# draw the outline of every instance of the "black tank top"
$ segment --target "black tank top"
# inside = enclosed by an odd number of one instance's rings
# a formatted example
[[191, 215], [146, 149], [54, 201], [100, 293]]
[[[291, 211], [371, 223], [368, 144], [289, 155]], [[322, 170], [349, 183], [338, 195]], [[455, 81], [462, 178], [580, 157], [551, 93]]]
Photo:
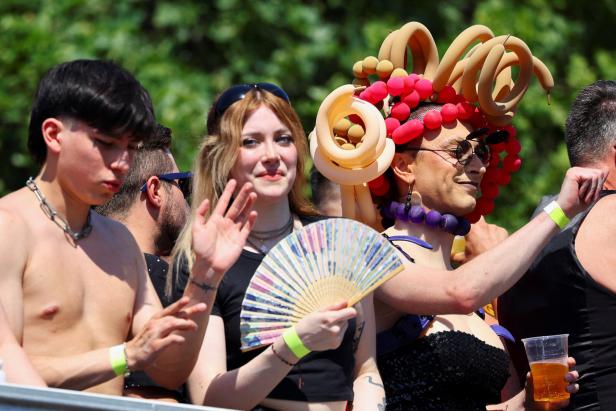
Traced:
[[[267, 398], [311, 402], [344, 401], [352, 401], [355, 360], [353, 346], [353, 339], [356, 327], [355, 319], [351, 319], [341, 344], [337, 349], [311, 353], [304, 357], [274, 389]], [[249, 362], [267, 347], [246, 352], [240, 351], [240, 315], [242, 302], [247, 288], [254, 273], [263, 259], [262, 255], [243, 250], [237, 262], [227, 271], [220, 284], [211, 314], [222, 318], [225, 325], [225, 332], [227, 363], [227, 370], [236, 369]], [[302, 225], [305, 225], [326, 218], [315, 216], [301, 216]]]
[[378, 365], [385, 387], [387, 403], [386, 411], [471, 411], [486, 410], [486, 405], [500, 403], [500, 392], [509, 377], [509, 357], [504, 351], [485, 343], [471, 334], [458, 331], [446, 331], [435, 333], [413, 341], [378, 357]]
[[[595, 281], [578, 261], [575, 251], [575, 240], [580, 226], [590, 209], [580, 219], [555, 236], [544, 249], [525, 275], [515, 286], [498, 299], [499, 321], [513, 333], [517, 340], [516, 344], [508, 344], [509, 351], [522, 382], [529, 367], [520, 339], [533, 336], [569, 333], [569, 355], [575, 357], [580, 375], [580, 391], [571, 397], [570, 405], [566, 410], [616, 410], [616, 295]], [[602, 197], [616, 192], [604, 190]]]

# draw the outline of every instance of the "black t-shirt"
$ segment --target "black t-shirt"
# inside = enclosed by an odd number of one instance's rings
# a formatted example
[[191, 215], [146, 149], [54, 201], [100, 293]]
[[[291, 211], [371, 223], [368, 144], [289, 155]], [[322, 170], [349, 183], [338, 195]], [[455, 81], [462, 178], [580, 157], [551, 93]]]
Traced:
[[[267, 397], [271, 398], [309, 402], [341, 401], [352, 401], [353, 395], [354, 364], [353, 337], [355, 330], [355, 320], [351, 320], [340, 347], [335, 350], [320, 352], [313, 352], [304, 357], [274, 389]], [[212, 311], [212, 315], [221, 317], [224, 321], [228, 371], [236, 369], [249, 362], [267, 348], [258, 349], [246, 352], [241, 351], [240, 315], [242, 302], [251, 279], [264, 256], [243, 250], [237, 262], [228, 270], [220, 284]], [[304, 225], [324, 219], [324, 217], [307, 217], [300, 217]]]
[[[578, 260], [575, 250], [576, 236], [589, 210], [578, 219], [574, 221], [552, 239], [533, 263], [527, 273], [508, 291], [498, 299], [499, 322], [510, 330], [517, 340], [515, 344], [507, 343], [513, 362], [522, 380], [529, 368], [521, 339], [534, 336], [569, 333], [569, 355], [576, 359], [576, 368], [580, 374], [580, 391], [571, 397], [569, 410], [616, 410], [616, 309], [616, 295], [595, 281]], [[613, 194], [616, 191], [603, 191], [602, 196]], [[612, 244], [603, 249], [608, 252]]]
[[[180, 276], [184, 282], [174, 287], [172, 295], [169, 299], [165, 293], [166, 280], [169, 267], [168, 263], [157, 256], [148, 253], [144, 253], [148, 274], [152, 282], [163, 307], [166, 307], [181, 298], [185, 284], [185, 276]], [[125, 380], [125, 388], [155, 387], [165, 389], [153, 381], [143, 371], [138, 371], [130, 374]], [[174, 395], [179, 402], [187, 403], [186, 385], [182, 385], [181, 387], [175, 390], [166, 390]], [[176, 270], [173, 270], [173, 280], [175, 285], [176, 274]]]

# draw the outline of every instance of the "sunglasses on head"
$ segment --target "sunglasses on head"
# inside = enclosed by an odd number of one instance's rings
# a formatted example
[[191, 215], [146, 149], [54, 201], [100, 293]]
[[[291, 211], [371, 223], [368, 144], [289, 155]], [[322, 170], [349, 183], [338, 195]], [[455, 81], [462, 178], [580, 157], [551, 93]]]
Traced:
[[246, 84], [234, 85], [223, 92], [216, 102], [215, 111], [217, 116], [221, 116], [231, 105], [240, 100], [244, 99], [247, 93], [254, 89], [266, 91], [288, 102], [291, 102], [287, 94], [283, 89], [276, 85], [271, 83], [252, 83], [250, 84]]
[[[175, 172], [173, 173], [167, 173], [156, 175], [156, 177], [163, 181], [170, 183], [177, 186], [181, 191], [184, 197], [184, 198], [188, 199], [191, 194], [191, 190], [192, 172]], [[147, 182], [142, 185], [140, 191], [144, 193], [147, 189]]]

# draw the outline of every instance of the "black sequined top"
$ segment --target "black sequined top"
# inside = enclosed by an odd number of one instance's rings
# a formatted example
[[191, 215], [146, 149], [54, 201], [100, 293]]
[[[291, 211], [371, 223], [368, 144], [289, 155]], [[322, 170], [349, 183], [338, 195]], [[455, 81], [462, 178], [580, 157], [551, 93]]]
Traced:
[[458, 331], [446, 331], [432, 334], [415, 340], [393, 351], [378, 357], [378, 366], [385, 386], [387, 402], [387, 411], [428, 411], [432, 410], [465, 411], [485, 410], [486, 405], [500, 403], [500, 392], [509, 377], [509, 357], [505, 351], [489, 345], [470, 334]]

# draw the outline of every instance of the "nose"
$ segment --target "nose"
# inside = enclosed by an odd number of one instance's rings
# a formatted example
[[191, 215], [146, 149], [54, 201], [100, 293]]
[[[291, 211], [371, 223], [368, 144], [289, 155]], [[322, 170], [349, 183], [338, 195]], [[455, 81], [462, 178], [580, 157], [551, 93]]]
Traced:
[[115, 156], [111, 162], [110, 166], [113, 171], [122, 175], [126, 175], [130, 168], [132, 161], [133, 154], [131, 149], [125, 148], [121, 148]]
[[484, 164], [480, 157], [475, 153], [473, 153], [473, 154], [470, 161], [467, 165], [467, 170], [472, 173], [477, 173], [482, 176], [486, 173], [487, 168], [486, 164]]
[[262, 161], [265, 162], [270, 162], [279, 161], [280, 157], [278, 150], [275, 143], [272, 141], [266, 141], [263, 145], [264, 149], [262, 157]]

